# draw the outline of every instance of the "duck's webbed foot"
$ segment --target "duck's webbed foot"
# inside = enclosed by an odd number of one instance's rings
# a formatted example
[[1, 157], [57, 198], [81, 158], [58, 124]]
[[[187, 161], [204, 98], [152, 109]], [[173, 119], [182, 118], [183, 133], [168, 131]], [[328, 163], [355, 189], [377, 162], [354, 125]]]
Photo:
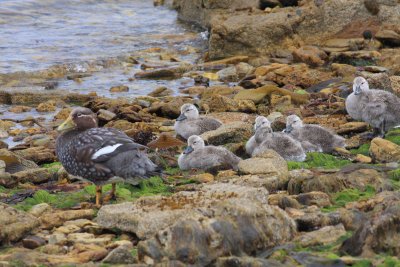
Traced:
[[114, 183], [112, 183], [112, 187], [110, 192], [104, 197], [103, 202], [104, 203], [106, 203], [110, 201], [111, 200], [116, 200], [116, 184]]

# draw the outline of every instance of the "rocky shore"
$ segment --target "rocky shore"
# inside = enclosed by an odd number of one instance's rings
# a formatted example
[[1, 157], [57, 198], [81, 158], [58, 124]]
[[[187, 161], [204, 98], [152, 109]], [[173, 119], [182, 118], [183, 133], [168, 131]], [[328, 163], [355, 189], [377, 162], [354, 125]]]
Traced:
[[[209, 28], [209, 50], [198, 63], [189, 63], [181, 58], [194, 50], [176, 51], [157, 47], [134, 53], [113, 63], [127, 67], [140, 66], [141, 70], [135, 73], [132, 82], [148, 81], [158, 84], [179, 82], [181, 86], [176, 90], [162, 84], [145, 96], [126, 98], [132, 90], [124, 84], [111, 87], [114, 98], [66, 91], [51, 85], [62, 77], [78, 83], [94, 74], [58, 67], [37, 73], [0, 76], [0, 102], [3, 106], [0, 124], [0, 213], [0, 266], [339, 266], [400, 266], [400, 129], [393, 129], [382, 139], [365, 140], [362, 135], [371, 130], [368, 124], [352, 120], [346, 112], [344, 100], [352, 90], [352, 81], [356, 75], [365, 77], [373, 88], [379, 88], [400, 95], [400, 3], [396, 1], [348, 1], [340, 0], [290, 1], [272, 0], [252, 1], [176, 0], [170, 4], [178, 10], [180, 19]], [[95, 186], [67, 173], [58, 161], [54, 150], [57, 133], [54, 128], [67, 118], [72, 108], [78, 105], [87, 107], [98, 114], [100, 126], [120, 129], [137, 142], [148, 146], [151, 159], [164, 169], [164, 177], [153, 177], [136, 186], [117, 184], [117, 199], [97, 210], [94, 205]], [[253, 134], [253, 123], [257, 114], [268, 117], [275, 131], [282, 131], [289, 114], [298, 114], [306, 123], [323, 125], [346, 138], [347, 149], [336, 150], [334, 154], [308, 153], [306, 162], [287, 162], [272, 149], [251, 159], [245, 152], [245, 143]], [[173, 125], [183, 103], [194, 103], [202, 114], [220, 120], [224, 125], [216, 130], [203, 133], [202, 138], [210, 145], [224, 146], [243, 159], [238, 166], [238, 171], [229, 170], [210, 173], [178, 170], [177, 158], [187, 143], [175, 137]], [[104, 186], [104, 193], [112, 188]]]

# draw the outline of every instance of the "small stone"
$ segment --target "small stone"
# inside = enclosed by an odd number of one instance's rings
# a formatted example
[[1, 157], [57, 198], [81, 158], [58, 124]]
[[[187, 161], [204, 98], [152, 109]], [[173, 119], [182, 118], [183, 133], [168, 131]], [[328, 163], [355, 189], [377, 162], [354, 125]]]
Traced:
[[36, 236], [29, 236], [25, 238], [22, 241], [24, 247], [30, 249], [34, 249], [42, 246], [46, 244], [46, 240], [40, 237]]
[[173, 90], [166, 88], [168, 87], [163, 86], [161, 87], [159, 87], [155, 89], [150, 93], [149, 92], [148, 96], [157, 97], [161, 97], [168, 96], [172, 94], [173, 94]]
[[110, 92], [127, 92], [129, 91], [129, 87], [127, 86], [122, 85], [118, 86], [114, 86], [110, 88]]
[[366, 163], [367, 164], [372, 162], [372, 158], [361, 154], [357, 154], [354, 160], [354, 161], [362, 163]]

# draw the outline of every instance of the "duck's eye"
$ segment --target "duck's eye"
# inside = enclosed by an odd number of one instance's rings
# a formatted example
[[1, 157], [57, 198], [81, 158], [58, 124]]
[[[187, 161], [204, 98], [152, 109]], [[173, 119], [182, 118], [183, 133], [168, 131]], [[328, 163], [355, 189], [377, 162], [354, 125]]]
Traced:
[[82, 113], [79, 113], [75, 116], [80, 117], [84, 116], [83, 115]]

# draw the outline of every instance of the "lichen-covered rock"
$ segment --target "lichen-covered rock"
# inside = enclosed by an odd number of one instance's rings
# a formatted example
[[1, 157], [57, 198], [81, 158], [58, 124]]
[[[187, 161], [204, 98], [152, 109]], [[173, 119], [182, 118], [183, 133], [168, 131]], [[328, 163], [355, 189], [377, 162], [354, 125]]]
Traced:
[[268, 192], [263, 188], [255, 188], [223, 183], [216, 183], [214, 184], [205, 184], [198, 187], [197, 191], [191, 192], [185, 191], [179, 192], [169, 197], [158, 196], [141, 198], [134, 203], [130, 202], [112, 205], [103, 206], [99, 211], [96, 220], [100, 226], [111, 229], [116, 228], [128, 232], [135, 233], [140, 239], [149, 238], [159, 231], [171, 225], [181, 218], [201, 216], [197, 208], [211, 206], [220, 201], [232, 198], [250, 199], [253, 201], [266, 204]]
[[300, 236], [295, 239], [295, 243], [296, 241], [304, 247], [314, 246], [327, 245], [333, 243], [346, 234], [346, 230], [342, 224], [337, 224], [339, 225], [331, 226], [326, 226], [319, 229], [315, 231], [309, 232]]
[[393, 143], [387, 140], [380, 138], [374, 138], [371, 142], [370, 150], [369, 150], [372, 157], [375, 161], [382, 162], [399, 162], [400, 160], [400, 146]]
[[20, 150], [15, 151], [15, 154], [18, 155], [27, 160], [30, 160], [36, 163], [44, 163], [57, 161], [56, 160], [55, 150], [41, 146], [36, 146], [38, 147], [31, 147], [26, 149]]
[[39, 220], [33, 216], [29, 214], [15, 209], [5, 204], [0, 203], [0, 244], [6, 244], [10, 242], [14, 242], [19, 240], [27, 234], [34, 229], [40, 225]]
[[36, 168], [34, 169], [29, 169], [12, 174], [12, 178], [21, 183], [27, 183], [25, 182], [35, 183], [35, 184], [47, 182], [52, 176], [48, 169], [44, 168]]
[[255, 105], [253, 101], [249, 100], [237, 100], [221, 95], [214, 94], [208, 98], [202, 98], [202, 100], [200, 104], [202, 107], [207, 107], [207, 110], [211, 112], [254, 112], [257, 110]]
[[187, 264], [205, 266], [220, 257], [234, 255], [238, 256], [247, 255], [253, 255], [258, 252], [276, 246], [292, 239], [296, 231], [294, 223], [281, 209], [272, 206], [266, 205], [246, 199], [235, 198], [230, 200], [222, 201], [203, 211], [203, 216], [182, 218], [170, 227], [158, 232], [156, 236], [148, 240], [140, 242], [138, 247], [139, 251], [139, 260], [149, 264], [153, 264], [159, 262], [163, 259], [178, 260]]
[[204, 141], [205, 141], [209, 144], [216, 145], [222, 145], [230, 143], [239, 143], [243, 142], [251, 137], [252, 133], [252, 126], [250, 123], [238, 122], [232, 122], [234, 123], [225, 124], [215, 130], [206, 132], [201, 135]]

